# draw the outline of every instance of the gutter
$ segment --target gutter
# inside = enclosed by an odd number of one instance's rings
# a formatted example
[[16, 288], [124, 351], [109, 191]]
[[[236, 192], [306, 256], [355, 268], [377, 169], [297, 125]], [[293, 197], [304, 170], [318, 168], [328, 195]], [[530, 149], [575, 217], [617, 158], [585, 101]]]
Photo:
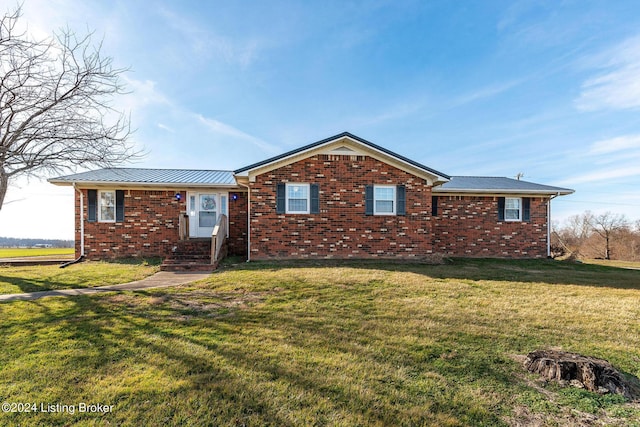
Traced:
[[84, 196], [81, 190], [78, 189], [75, 182], [73, 182], [72, 185], [75, 191], [79, 193], [80, 197], [80, 213], [79, 217], [80, 225], [80, 256], [76, 259], [72, 261], [60, 265], [60, 268], [64, 268], [70, 265], [75, 264], [84, 260], [85, 256], [84, 235], [85, 237], [84, 228]]
[[85, 256], [85, 244], [84, 221], [84, 196], [82, 191], [77, 188], [76, 182], [73, 182], [72, 185], [75, 191], [79, 193], [80, 197], [80, 208], [79, 206], [80, 212], [79, 218], [80, 226], [80, 256], [83, 257]]
[[551, 195], [549, 196], [549, 200], [547, 206], [547, 258], [551, 258], [551, 245], [550, 241], [551, 235], [551, 201], [555, 198], [561, 196], [561, 192], [557, 192], [555, 195]]

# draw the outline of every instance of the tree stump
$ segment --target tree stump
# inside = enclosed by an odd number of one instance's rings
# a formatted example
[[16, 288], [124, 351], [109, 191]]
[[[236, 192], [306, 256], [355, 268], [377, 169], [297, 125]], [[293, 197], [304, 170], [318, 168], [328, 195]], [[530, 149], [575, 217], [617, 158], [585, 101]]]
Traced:
[[632, 401], [640, 401], [640, 388], [637, 377], [634, 382], [628, 380], [606, 360], [585, 356], [579, 354], [553, 350], [538, 350], [528, 354], [525, 363], [526, 369], [534, 373], [538, 373], [546, 379], [556, 381], [560, 383], [569, 383], [600, 394], [611, 393], [617, 393]]

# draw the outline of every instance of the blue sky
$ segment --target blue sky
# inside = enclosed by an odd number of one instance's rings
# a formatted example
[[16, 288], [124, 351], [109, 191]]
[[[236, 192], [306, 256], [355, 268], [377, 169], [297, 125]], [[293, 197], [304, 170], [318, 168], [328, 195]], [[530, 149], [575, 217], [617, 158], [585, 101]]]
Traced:
[[[112, 57], [117, 66], [131, 68], [124, 77], [131, 94], [115, 99], [115, 106], [131, 113], [134, 143], [150, 153], [134, 167], [234, 169], [346, 130], [450, 175], [514, 176], [522, 172], [525, 180], [576, 189], [576, 194], [553, 201], [554, 221], [585, 211], [622, 213], [632, 220], [640, 219], [640, 4], [636, 1], [266, 1], [136, 1], [25, 0], [24, 19], [33, 35], [44, 36], [65, 25], [79, 33], [94, 29], [96, 41], [103, 40], [102, 53]], [[0, 213], [0, 236], [73, 238], [73, 191], [32, 180], [15, 182]], [[14, 5], [4, 0], [0, 13]]]

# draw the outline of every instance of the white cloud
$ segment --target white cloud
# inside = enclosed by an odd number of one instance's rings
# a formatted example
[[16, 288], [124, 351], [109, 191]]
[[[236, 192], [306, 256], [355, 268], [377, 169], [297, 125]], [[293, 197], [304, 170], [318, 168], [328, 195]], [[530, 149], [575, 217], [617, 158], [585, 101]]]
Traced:
[[161, 105], [168, 106], [172, 104], [167, 97], [160, 91], [156, 88], [156, 82], [149, 80], [139, 80], [128, 78], [125, 74], [122, 79], [126, 85], [128, 91], [131, 92], [117, 98], [118, 104], [118, 108], [127, 111], [135, 112], [149, 106], [154, 106]]
[[195, 114], [199, 122], [207, 127], [212, 132], [243, 141], [249, 142], [264, 151], [274, 154], [280, 151], [279, 147], [277, 147], [264, 141], [263, 140], [248, 134], [234, 127], [214, 119], [204, 117], [200, 114]]
[[596, 155], [606, 154], [633, 149], [640, 149], [640, 133], [635, 135], [627, 135], [599, 141], [592, 144], [589, 151], [589, 154]]
[[635, 165], [617, 166], [613, 166], [608, 168], [603, 168], [567, 179], [559, 183], [559, 185], [572, 185], [588, 183], [602, 182], [602, 183], [623, 178], [640, 177], [640, 168]]
[[583, 111], [591, 111], [607, 109], [634, 109], [640, 107], [640, 35], [626, 40], [612, 49], [589, 58], [586, 62], [594, 68], [601, 69], [597, 73], [583, 82], [581, 93], [575, 101], [576, 108]]
[[523, 82], [523, 79], [519, 79], [510, 81], [494, 84], [479, 88], [473, 92], [467, 93], [455, 98], [451, 102], [451, 107], [456, 107], [464, 105], [483, 99], [493, 97], [507, 91]]
[[161, 8], [158, 13], [164, 18], [167, 25], [183, 37], [190, 49], [199, 56], [207, 58], [216, 54], [220, 56], [228, 63], [234, 63], [239, 65], [244, 68], [250, 65], [256, 57], [260, 47], [260, 43], [256, 39], [242, 40], [235, 38], [234, 39], [218, 35], [208, 29], [201, 26], [195, 21], [166, 8]]

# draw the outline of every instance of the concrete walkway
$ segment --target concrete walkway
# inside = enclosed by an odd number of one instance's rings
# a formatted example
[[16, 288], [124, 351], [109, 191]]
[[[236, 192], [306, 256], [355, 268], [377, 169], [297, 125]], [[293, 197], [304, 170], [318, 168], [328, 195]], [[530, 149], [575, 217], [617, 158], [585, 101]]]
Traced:
[[133, 290], [142, 290], [146, 289], [167, 287], [180, 285], [200, 280], [209, 277], [211, 273], [207, 272], [170, 272], [162, 271], [141, 280], [122, 284], [85, 288], [43, 291], [27, 293], [0, 295], [0, 302], [8, 301], [29, 300], [33, 300], [45, 297], [60, 296], [89, 295], [103, 292], [107, 292]]

